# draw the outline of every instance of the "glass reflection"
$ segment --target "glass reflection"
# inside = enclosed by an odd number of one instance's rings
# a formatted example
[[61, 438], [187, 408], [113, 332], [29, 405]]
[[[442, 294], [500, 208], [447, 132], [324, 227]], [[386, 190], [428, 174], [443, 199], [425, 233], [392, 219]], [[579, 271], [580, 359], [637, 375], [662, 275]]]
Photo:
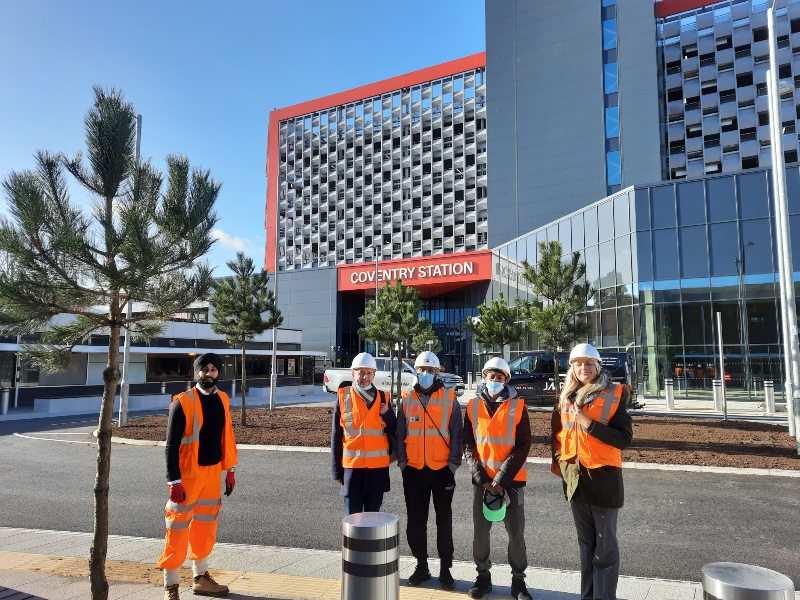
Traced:
[[673, 185], [665, 185], [651, 188], [651, 207], [652, 225], [654, 229], [668, 227], [676, 225], [675, 208]]
[[705, 223], [705, 210], [704, 187], [702, 181], [687, 183], [677, 185], [678, 211], [679, 225], [695, 225]]
[[736, 206], [735, 185], [733, 176], [707, 180], [708, 204], [708, 218], [709, 222], [719, 222], [736, 220]]
[[615, 236], [620, 236], [630, 232], [629, 201], [629, 196], [626, 194], [622, 194], [614, 199], [614, 218]]
[[680, 251], [681, 273], [681, 278], [689, 278], [706, 277], [709, 275], [708, 260], [708, 252], [706, 234], [706, 227], [703, 225], [699, 226], [685, 227], [679, 228], [680, 242]]
[[600, 265], [600, 281], [601, 287], [616, 286], [616, 271], [614, 247], [614, 241], [610, 240], [599, 245]]
[[739, 175], [737, 178], [739, 186], [739, 207], [741, 218], [745, 219], [761, 217], [765, 217], [769, 215], [768, 202], [766, 172], [761, 172], [748, 175]]
[[598, 206], [598, 218], [599, 240], [601, 243], [614, 238], [614, 226], [613, 203], [609, 201]]

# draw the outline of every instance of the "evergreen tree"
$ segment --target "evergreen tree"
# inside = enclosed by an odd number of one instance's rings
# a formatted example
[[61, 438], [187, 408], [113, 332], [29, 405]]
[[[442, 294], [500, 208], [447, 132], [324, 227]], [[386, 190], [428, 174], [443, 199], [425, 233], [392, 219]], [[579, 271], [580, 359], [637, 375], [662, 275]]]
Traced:
[[586, 334], [591, 326], [578, 316], [585, 311], [587, 302], [593, 297], [595, 290], [585, 281], [586, 265], [580, 261], [580, 252], [573, 252], [567, 261], [562, 260], [562, 244], [556, 241], [539, 242], [539, 260], [534, 268], [526, 260], [522, 261], [524, 279], [530, 283], [537, 299], [523, 304], [526, 319], [531, 330], [536, 331], [539, 335], [540, 344], [553, 353], [554, 385], [556, 395], [560, 394], [560, 380], [558, 354], [559, 349], [568, 349], [580, 338]]
[[[417, 353], [429, 350], [435, 353], [441, 352], [443, 348], [442, 344], [435, 332], [430, 322], [426, 319], [420, 319], [417, 329], [413, 335], [411, 345], [412, 349]], [[433, 342], [429, 349], [427, 342], [429, 341]]]
[[[413, 337], [420, 324], [419, 314], [422, 304], [417, 290], [404, 284], [400, 278], [378, 289], [378, 308], [376, 312], [374, 303], [368, 304], [365, 314], [360, 318], [363, 327], [359, 331], [359, 335], [364, 338], [389, 344], [391, 359], [397, 349], [397, 360], [394, 364], [396, 372], [392, 371], [391, 388], [395, 398], [399, 400], [402, 387], [402, 354], [408, 340]], [[397, 385], [396, 394], [394, 395], [394, 386], [396, 380]]]
[[[90, 552], [91, 597], [95, 600], [106, 600], [109, 591], [105, 574], [108, 528], [108, 503], [113, 407], [119, 379], [120, 330], [127, 329], [137, 339], [149, 339], [163, 332], [165, 319], [207, 296], [212, 280], [210, 267], [199, 261], [215, 242], [210, 232], [218, 219], [213, 209], [221, 187], [206, 170], [190, 169], [188, 158], [178, 155], [167, 156], [167, 189], [162, 193], [163, 175], [147, 161], [134, 161], [135, 110], [119, 90], [94, 87], [95, 102], [84, 118], [88, 166], [79, 152], [72, 158], [44, 151], [36, 152], [36, 170], [10, 173], [2, 183], [10, 217], [0, 220], [0, 250], [12, 258], [14, 269], [0, 271], [0, 326], [9, 334], [41, 334], [41, 343], [25, 345], [21, 357], [48, 373], [69, 367], [73, 347], [97, 332], [109, 335], [109, 347], [97, 436], [97, 466], [94, 487], [94, 535]], [[92, 211], [87, 214], [70, 201], [67, 172], [93, 197]], [[136, 302], [136, 310], [130, 320], [126, 316], [127, 304]]]
[[[274, 293], [268, 290], [269, 274], [264, 270], [256, 275], [253, 260], [238, 251], [236, 261], [227, 261], [227, 267], [236, 275], [224, 277], [213, 283], [214, 292], [209, 303], [214, 307], [215, 322], [210, 325], [215, 333], [226, 336], [226, 341], [231, 344], [241, 344], [241, 424], [246, 427], [246, 341], [252, 339], [266, 330], [278, 326], [283, 322], [283, 317], [277, 308]], [[263, 313], [268, 313], [266, 320]]]
[[472, 319], [467, 317], [466, 326], [473, 334], [475, 341], [488, 346], [498, 345], [502, 356], [506, 345], [518, 342], [528, 333], [528, 328], [524, 321], [518, 306], [514, 308], [509, 308], [501, 290], [497, 299], [492, 300], [488, 305], [484, 304], [477, 307], [479, 317]]

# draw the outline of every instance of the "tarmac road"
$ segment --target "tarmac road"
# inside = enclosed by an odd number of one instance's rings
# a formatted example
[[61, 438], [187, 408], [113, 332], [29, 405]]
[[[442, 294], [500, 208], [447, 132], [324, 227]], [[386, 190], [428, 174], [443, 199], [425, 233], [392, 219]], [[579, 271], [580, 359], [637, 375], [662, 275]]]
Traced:
[[[699, 581], [702, 565], [718, 561], [746, 562], [778, 570], [800, 584], [800, 497], [796, 478], [657, 471], [626, 471], [626, 506], [620, 511], [619, 530], [623, 575]], [[96, 453], [90, 433], [96, 426], [96, 418], [74, 418], [0, 423], [0, 526], [91, 532], [92, 528], [92, 492]], [[330, 478], [329, 454], [241, 450], [236, 490], [229, 499], [223, 497], [218, 536], [222, 542], [339, 550], [343, 502]], [[114, 534], [160, 538], [164, 533], [163, 509], [166, 499], [164, 448], [114, 444], [112, 458], [110, 532]], [[564, 501], [559, 480], [542, 465], [530, 465], [526, 501], [528, 555], [531, 566], [573, 570], [579, 569], [577, 543], [568, 504]], [[465, 467], [458, 471], [454, 510], [455, 559], [471, 561], [471, 486]], [[392, 469], [392, 491], [385, 497], [384, 510], [405, 517], [400, 471]], [[493, 561], [506, 564], [504, 529], [498, 525], [493, 532]], [[431, 516], [429, 551], [435, 556], [435, 535]], [[401, 554], [411, 555], [403, 536]], [[9, 435], [14, 431], [24, 433], [28, 438]]]

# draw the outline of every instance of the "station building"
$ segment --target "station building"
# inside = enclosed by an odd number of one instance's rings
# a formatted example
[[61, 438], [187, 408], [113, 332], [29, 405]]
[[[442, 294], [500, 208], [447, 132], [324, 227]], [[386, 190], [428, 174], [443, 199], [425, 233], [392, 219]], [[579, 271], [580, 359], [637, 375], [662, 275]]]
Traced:
[[[400, 276], [420, 290], [425, 310], [445, 347], [440, 356], [447, 371], [475, 374], [489, 349], [474, 344], [465, 324], [479, 305], [503, 292], [507, 299], [531, 293], [521, 279], [522, 259], [535, 263], [538, 241], [560, 240], [565, 252], [580, 251], [597, 294], [583, 316], [592, 326], [587, 340], [604, 349], [628, 351], [634, 356], [642, 392], [658, 394], [669, 376], [679, 389], [710, 388], [715, 358], [713, 321], [721, 311], [730, 385], [755, 390], [763, 379], [781, 380], [780, 337], [766, 81], [768, 50], [765, 0], [727, 0], [711, 4], [696, 0], [600, 0], [551, 1], [486, 0], [486, 53], [272, 112], [269, 128], [266, 268], [272, 272], [278, 252], [279, 304], [289, 327], [303, 328], [305, 342], [341, 367], [370, 345], [357, 335], [366, 301], [375, 293], [374, 256], [380, 257], [380, 282]], [[800, 111], [800, 1], [778, 3], [776, 14], [782, 135], [793, 226], [800, 231], [796, 122]], [[508, 351], [507, 358], [539, 347], [534, 334]]]

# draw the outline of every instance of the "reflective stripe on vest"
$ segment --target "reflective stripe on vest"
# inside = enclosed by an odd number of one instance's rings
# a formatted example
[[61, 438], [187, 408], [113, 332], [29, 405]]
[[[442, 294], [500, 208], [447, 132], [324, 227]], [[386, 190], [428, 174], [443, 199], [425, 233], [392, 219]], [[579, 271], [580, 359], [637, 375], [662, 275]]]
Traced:
[[[379, 390], [371, 408], [367, 409], [363, 398], [356, 394], [362, 405], [356, 407], [352, 397], [353, 391], [349, 386], [343, 389], [343, 397], [338, 397], [343, 424], [344, 437], [343, 442], [343, 467], [348, 468], [381, 468], [389, 466], [390, 449], [388, 439], [383, 429], [376, 429], [375, 418], [381, 425], [380, 407], [383, 401], [383, 395]], [[359, 413], [363, 410], [362, 427], [357, 428], [354, 423], [354, 413], [357, 409]]]
[[[577, 427], [568, 408], [566, 403], [562, 402], [561, 413], [562, 428], [557, 437], [561, 460], [571, 461], [577, 457], [580, 464], [587, 468], [591, 469], [607, 466], [622, 467], [621, 451], [598, 440], [589, 434], [584, 426]], [[607, 425], [619, 407], [622, 391], [622, 385], [615, 384], [614, 388], [605, 390], [596, 396], [590, 405], [581, 407], [582, 411], [595, 421]]]
[[[416, 390], [412, 389], [403, 393], [403, 410], [407, 424], [405, 444], [407, 464], [416, 469], [421, 469], [426, 466], [434, 470], [438, 470], [447, 467], [450, 459], [450, 438], [449, 425], [452, 412], [454, 408], [453, 392], [442, 387], [431, 394], [426, 404], [422, 403]], [[412, 422], [412, 418], [418, 419]]]
[[195, 404], [193, 423], [192, 432], [189, 436], [183, 436], [181, 440], [181, 445], [185, 445], [194, 442], [199, 442], [200, 428], [197, 409]]
[[[481, 424], [480, 405], [484, 402], [482, 398], [478, 397], [471, 399], [471, 404], [468, 408], [479, 455], [479, 459], [490, 477], [494, 478], [513, 450], [516, 442], [516, 428], [518, 412], [520, 404], [524, 405], [524, 401], [518, 397], [504, 401], [497, 409], [493, 416], [489, 416], [488, 409], [484, 406], [486, 413], [484, 417], [484, 429], [487, 435], [481, 435]], [[501, 419], [506, 418], [504, 436], [488, 435], [490, 429], [495, 419]], [[525, 462], [515, 476], [513, 481], [527, 481], [527, 462]], [[520, 418], [526, 415], [520, 412]]]

